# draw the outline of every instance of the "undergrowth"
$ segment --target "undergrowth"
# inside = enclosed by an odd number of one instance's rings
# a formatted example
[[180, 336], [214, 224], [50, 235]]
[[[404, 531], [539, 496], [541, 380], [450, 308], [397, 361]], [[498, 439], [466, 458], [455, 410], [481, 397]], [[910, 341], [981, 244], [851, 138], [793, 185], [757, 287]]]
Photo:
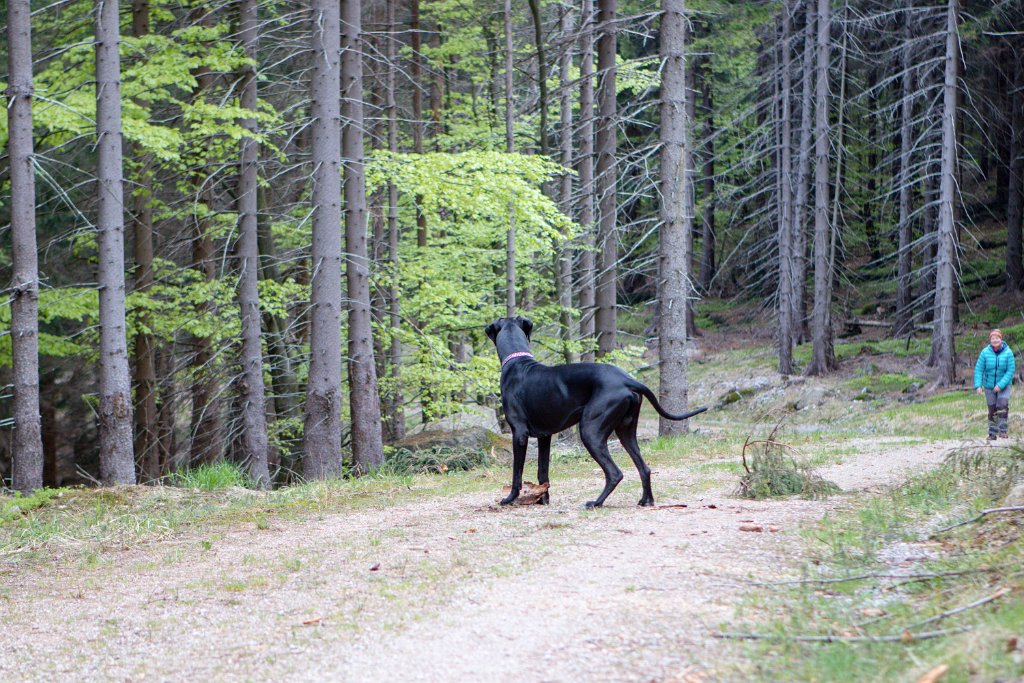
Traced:
[[[741, 455], [745, 473], [741, 476], [738, 493], [741, 497], [758, 500], [770, 498], [798, 495], [812, 499], [825, 497], [840, 492], [840, 487], [817, 474], [811, 466], [797, 457], [791, 447], [779, 439], [779, 425], [776, 426], [765, 440], [748, 441], [744, 443]], [[752, 446], [752, 454], [748, 461], [747, 450]]]

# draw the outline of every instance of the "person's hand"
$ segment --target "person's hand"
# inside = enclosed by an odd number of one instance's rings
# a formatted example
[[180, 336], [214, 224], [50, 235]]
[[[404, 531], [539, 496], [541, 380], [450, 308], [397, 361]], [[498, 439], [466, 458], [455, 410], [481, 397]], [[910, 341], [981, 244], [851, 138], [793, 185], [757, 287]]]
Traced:
[[982, 394], [984, 393], [984, 389], [980, 387], [976, 389], [976, 393], [978, 394]]
[[999, 385], [995, 385], [993, 389], [994, 392], [998, 393], [1000, 390], [1000, 389]]

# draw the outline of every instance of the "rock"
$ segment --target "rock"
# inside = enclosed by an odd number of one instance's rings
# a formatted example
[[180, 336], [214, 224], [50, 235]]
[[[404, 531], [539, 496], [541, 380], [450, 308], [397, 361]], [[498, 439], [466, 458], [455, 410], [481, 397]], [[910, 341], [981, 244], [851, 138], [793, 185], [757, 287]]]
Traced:
[[1013, 486], [1007, 495], [1003, 503], [1003, 507], [1011, 507], [1024, 506], [1024, 481], [1021, 481]]
[[465, 451], [481, 451], [490, 452], [494, 449], [503, 450], [508, 448], [507, 440], [500, 435], [488, 429], [481, 427], [473, 427], [465, 429], [449, 430], [428, 430], [409, 436], [393, 444], [396, 448], [403, 448], [413, 451], [441, 448], [448, 448]]

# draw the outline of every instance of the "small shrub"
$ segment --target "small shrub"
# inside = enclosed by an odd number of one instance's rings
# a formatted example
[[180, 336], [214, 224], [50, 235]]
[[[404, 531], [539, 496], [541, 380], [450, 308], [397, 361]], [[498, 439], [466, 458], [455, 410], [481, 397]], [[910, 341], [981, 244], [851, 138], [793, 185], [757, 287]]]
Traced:
[[170, 480], [172, 485], [182, 488], [188, 488], [212, 491], [235, 487], [252, 487], [252, 481], [239, 465], [226, 461], [221, 461], [213, 464], [203, 464], [196, 467], [177, 471], [171, 475]]
[[1024, 447], [1019, 442], [1005, 448], [987, 448], [967, 447], [954, 450], [947, 455], [945, 461], [958, 476], [977, 481], [993, 499], [1002, 498], [1015, 483], [1024, 479]]
[[[777, 440], [778, 424], [764, 441], [746, 441], [743, 447], [742, 462], [745, 472], [740, 480], [738, 493], [741, 497], [758, 500], [775, 497], [798, 495], [808, 498], [822, 498], [837, 493], [841, 490], [836, 484], [821, 477], [807, 464], [799, 461], [795, 456], [788, 453], [789, 446]], [[748, 446], [762, 446], [748, 459], [747, 456]]]

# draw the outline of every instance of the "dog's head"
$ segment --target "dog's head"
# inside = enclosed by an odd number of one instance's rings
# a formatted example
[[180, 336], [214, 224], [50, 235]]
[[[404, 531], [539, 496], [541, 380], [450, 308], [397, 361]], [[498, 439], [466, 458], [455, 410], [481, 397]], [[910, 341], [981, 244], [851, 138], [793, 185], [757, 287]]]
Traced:
[[528, 342], [534, 325], [529, 319], [519, 316], [512, 318], [501, 318], [489, 324], [485, 329], [487, 336], [495, 343], [497, 343], [497, 337], [501, 330], [510, 325], [517, 327], [523, 331]]

